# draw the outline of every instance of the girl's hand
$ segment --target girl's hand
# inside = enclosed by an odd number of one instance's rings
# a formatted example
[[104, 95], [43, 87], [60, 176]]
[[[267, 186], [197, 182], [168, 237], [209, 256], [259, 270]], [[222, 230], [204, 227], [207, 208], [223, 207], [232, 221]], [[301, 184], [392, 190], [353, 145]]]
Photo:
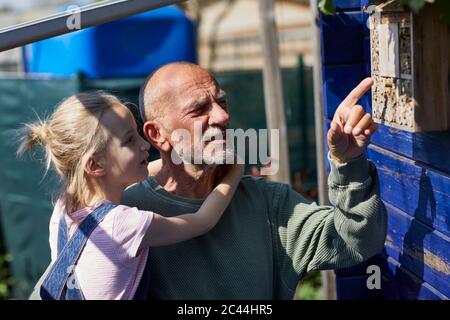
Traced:
[[185, 214], [173, 217], [165, 217], [155, 213], [151, 224], [140, 248], [156, 246], [167, 245], [190, 239], [206, 233], [214, 227], [217, 223], [232, 199], [239, 183], [244, 170], [244, 165], [237, 163], [243, 161], [235, 161], [235, 164], [227, 166], [227, 173], [205, 200], [200, 208], [196, 213], [190, 214]]
[[149, 163], [147, 168], [148, 170], [148, 175], [150, 176], [154, 176], [161, 170], [162, 166], [162, 159], [157, 159], [159, 160], [155, 160]]

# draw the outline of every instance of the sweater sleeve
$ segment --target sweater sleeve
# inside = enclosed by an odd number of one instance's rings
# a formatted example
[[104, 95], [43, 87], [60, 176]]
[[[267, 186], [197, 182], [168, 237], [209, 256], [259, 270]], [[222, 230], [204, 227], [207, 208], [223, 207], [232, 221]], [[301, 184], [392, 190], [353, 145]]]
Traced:
[[333, 206], [320, 206], [313, 202], [307, 200], [285, 184], [267, 182], [268, 190], [271, 194], [267, 196], [273, 202], [269, 205], [276, 255], [276, 265], [280, 277], [287, 286], [294, 290], [298, 281], [309, 271], [341, 268], [351, 266], [362, 262], [381, 251], [384, 245], [387, 228], [387, 217], [386, 210], [379, 194], [379, 184], [375, 166], [365, 158], [365, 154], [344, 164], [339, 163], [329, 158], [331, 167], [331, 171], [328, 180], [330, 202]]

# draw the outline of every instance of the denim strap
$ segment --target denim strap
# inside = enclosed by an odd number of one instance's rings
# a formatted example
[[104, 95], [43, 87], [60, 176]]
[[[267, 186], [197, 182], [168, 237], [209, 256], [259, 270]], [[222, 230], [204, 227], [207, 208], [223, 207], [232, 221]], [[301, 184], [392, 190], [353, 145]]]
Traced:
[[57, 256], [61, 255], [60, 254], [67, 242], [68, 236], [68, 230], [65, 218], [64, 217], [64, 216], [60, 218], [59, 223], [58, 233], [57, 246]]
[[[97, 208], [85, 218], [68, 242], [64, 246], [64, 235], [67, 242], [67, 226], [64, 231], [58, 234], [58, 255], [56, 261], [52, 266], [40, 289], [41, 298], [44, 300], [58, 300], [62, 298], [64, 290], [71, 274], [75, 277], [73, 268], [79, 257], [90, 235], [93, 231], [104, 218], [116, 205], [111, 203], [106, 203]], [[76, 289], [76, 282], [74, 288], [69, 283], [67, 293], [65, 296], [70, 299], [83, 299], [81, 289], [78, 294], [72, 289]], [[60, 232], [63, 228], [65, 221], [60, 223]], [[60, 220], [64, 220], [63, 216]], [[59, 246], [63, 246], [62, 250]]]

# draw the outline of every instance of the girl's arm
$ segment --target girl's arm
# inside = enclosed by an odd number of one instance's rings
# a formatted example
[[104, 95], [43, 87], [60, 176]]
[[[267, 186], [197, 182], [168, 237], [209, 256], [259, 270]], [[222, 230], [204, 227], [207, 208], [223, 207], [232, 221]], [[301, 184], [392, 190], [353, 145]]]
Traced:
[[161, 170], [162, 166], [162, 159], [158, 159], [149, 163], [147, 169], [148, 167], [148, 175], [150, 176], [154, 176]]
[[174, 217], [167, 217], [154, 213], [152, 221], [144, 237], [141, 248], [169, 245], [196, 237], [206, 233], [216, 225], [232, 198], [243, 173], [244, 165], [236, 164], [229, 167], [227, 174], [221, 182], [209, 195], [196, 213], [185, 214]]

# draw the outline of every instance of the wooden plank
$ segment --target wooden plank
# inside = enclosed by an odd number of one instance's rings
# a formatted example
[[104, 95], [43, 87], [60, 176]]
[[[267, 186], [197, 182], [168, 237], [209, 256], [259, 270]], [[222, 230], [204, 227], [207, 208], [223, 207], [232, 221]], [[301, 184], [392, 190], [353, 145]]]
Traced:
[[[424, 282], [409, 271], [402, 267], [400, 263], [391, 257], [387, 257], [387, 264], [389, 272], [383, 275], [384, 280], [381, 282], [386, 286], [385, 297], [389, 299], [420, 300], [448, 300], [449, 298], [428, 283]], [[389, 282], [385, 281], [390, 278]]]
[[[403, 251], [396, 256], [402, 258], [403, 266], [391, 257], [387, 258], [383, 270], [390, 269], [400, 298], [413, 299], [449, 299], [431, 284], [437, 285], [444, 290], [448, 290], [444, 283], [449, 281], [446, 267], [448, 267], [448, 255], [442, 248], [448, 249], [448, 234], [449, 222], [445, 215], [448, 209], [448, 177], [433, 168], [450, 174], [450, 158], [446, 150], [450, 150], [450, 132], [428, 132], [413, 134], [379, 125], [379, 130], [372, 139], [374, 144], [404, 155], [401, 160], [391, 156], [392, 163], [403, 164], [405, 172], [414, 172], [413, 177], [406, 174], [400, 179], [390, 178], [392, 183], [398, 183], [385, 198], [394, 199], [403, 202], [404, 209], [413, 213], [419, 208], [417, 219], [410, 217], [403, 212], [400, 216], [403, 220], [394, 215], [389, 216], [391, 226], [393, 221], [402, 224], [402, 228], [396, 225], [397, 247], [406, 249], [403, 257]], [[347, 35], [353, 38], [358, 31], [352, 30], [348, 33], [337, 29], [345, 30], [346, 24], [337, 17], [333, 20], [322, 17], [323, 37], [322, 35], [323, 59], [324, 116], [331, 119], [338, 105], [348, 93], [365, 75], [370, 74], [370, 43], [367, 37], [367, 28], [362, 28], [362, 52], [358, 48], [359, 44], [356, 44], [356, 51], [342, 50], [347, 44]], [[348, 294], [352, 300], [356, 298], [354, 293], [359, 292], [358, 296], [364, 296], [365, 281], [368, 277], [363, 274], [371, 260], [351, 268], [337, 271], [338, 295]], [[408, 191], [415, 186], [416, 193], [410, 196], [418, 202], [408, 202], [400, 198], [402, 189]], [[363, 101], [362, 104], [367, 112], [371, 112], [371, 104]], [[420, 218], [427, 224], [427, 213], [431, 221], [429, 223], [433, 228], [421, 223]], [[330, 121], [325, 120], [324, 131], [328, 130]], [[359, 19], [362, 25], [366, 20], [363, 13]], [[420, 235], [423, 235], [422, 244], [422, 251], [420, 251]], [[419, 200], [419, 194], [424, 194], [426, 200]], [[391, 254], [395, 257], [393, 248], [389, 248]], [[423, 190], [432, 192], [428, 197]], [[412, 162], [413, 158], [424, 163]], [[386, 159], [391, 155], [382, 154]], [[383, 283], [390, 281], [388, 276]], [[411, 159], [404, 165], [406, 158]], [[433, 229], [442, 230], [443, 234]], [[349, 82], [358, 78], [353, 84]], [[436, 214], [432, 218], [433, 209]], [[374, 147], [367, 152], [373, 152]], [[380, 258], [373, 257], [374, 261]], [[350, 28], [356, 29], [356, 25]], [[398, 234], [399, 230], [404, 233]]]
[[380, 190], [382, 198], [409, 215], [417, 219], [423, 223], [449, 236], [450, 236], [450, 217], [448, 214], [450, 211], [450, 177], [440, 172], [426, 168], [407, 158], [373, 145], [369, 145], [367, 152], [369, 159], [376, 165], [380, 182]]
[[[436, 213], [434, 220], [432, 220], [431, 225], [436, 225], [448, 231], [448, 223], [447, 223], [441, 219], [448, 219], [444, 213], [448, 212], [448, 201], [444, 201], [448, 195], [448, 190], [449, 186], [448, 181], [448, 177], [445, 177], [433, 170], [427, 169], [425, 172], [426, 176], [430, 178], [431, 187], [425, 187], [434, 190], [434, 198], [437, 199], [437, 207], [440, 209]], [[440, 299], [445, 296], [436, 295], [435, 290], [436, 289], [430, 288], [428, 284], [423, 284], [425, 285], [417, 287], [417, 281], [413, 282], [410, 277], [404, 271], [400, 270], [398, 276], [402, 282], [398, 285], [408, 293], [408, 297], [411, 298], [417, 289], [417, 298], [422, 299]], [[360, 265], [350, 268], [337, 270], [337, 279], [354, 275], [364, 275], [368, 265], [380, 263], [380, 257], [376, 256], [369, 261]], [[390, 160], [388, 156], [384, 155], [385, 161], [384, 160], [385, 165], [389, 159], [389, 166], [395, 168], [396, 164], [400, 168], [399, 171], [412, 173], [414, 169], [421, 168], [412, 161], [404, 158], [399, 160], [393, 157]], [[399, 192], [392, 192], [392, 190], [400, 190], [407, 189], [404, 185], [415, 186], [419, 190], [420, 183], [413, 183], [417, 178], [417, 171], [416, 176], [410, 177], [406, 174], [402, 178], [413, 180], [406, 183], [405, 181], [403, 186], [397, 186], [396, 188], [392, 188], [390, 193], [393, 194], [399, 195]], [[439, 233], [435, 231], [431, 228], [429, 228], [419, 222], [412, 224], [413, 219], [409, 216], [410, 221], [410, 225], [421, 225], [422, 229], [419, 226], [419, 230], [425, 231], [427, 230], [432, 232], [431, 237], [435, 239], [435, 234], [437, 234], [439, 239]], [[373, 156], [380, 148], [370, 145], [368, 152], [369, 157]], [[339, 288], [337, 292], [342, 297], [343, 293], [345, 287], [342, 281], [338, 286]], [[415, 266], [415, 270], [420, 272], [420, 263], [416, 262], [412, 265]], [[441, 240], [433, 240], [436, 242], [441, 242], [441, 247], [447, 246], [447, 252], [449, 245], [447, 241], [444, 245]], [[409, 204], [412, 209], [413, 207], [407, 200], [401, 199], [405, 205]], [[383, 197], [383, 180], [381, 180], [380, 183], [382, 195]], [[441, 278], [442, 275], [438, 275], [437, 281], [442, 281], [445, 277]], [[383, 174], [382, 170], [379, 170], [380, 179], [383, 179], [382, 175]], [[404, 257], [403, 261], [408, 265], [408, 259]], [[427, 263], [430, 258], [430, 253], [426, 253], [428, 254], [426, 261]], [[427, 269], [427, 273], [430, 273], [429, 266], [425, 265]], [[405, 165], [401, 160], [405, 160], [408, 161]], [[328, 128], [330, 122], [326, 121], [327, 125], [326, 128]], [[348, 290], [355, 290], [353, 288], [348, 287]], [[379, 156], [377, 162], [381, 160], [381, 156]], [[408, 169], [401, 168], [402, 165]], [[403, 230], [405, 234], [409, 231]], [[431, 250], [427, 250], [427, 252], [434, 252]], [[420, 182], [420, 170], [419, 172], [419, 181]], [[426, 222], [426, 217], [422, 219]], [[422, 233], [417, 232], [417, 236]], [[428, 210], [432, 210], [430, 206]], [[361, 280], [353, 280], [357, 282]], [[386, 192], [389, 191], [385, 188]], [[429, 211], [430, 215], [431, 211]]]
[[399, 36], [399, 29], [397, 24], [391, 24], [380, 24], [378, 27], [378, 32], [379, 34], [378, 39], [379, 61], [379, 75], [385, 77], [400, 77], [400, 71], [398, 50]]
[[[355, 87], [367, 76], [367, 69], [363, 63], [357, 63], [355, 64], [349, 64], [323, 67], [323, 86], [324, 106], [324, 110], [328, 119], [332, 119], [336, 110], [339, 105], [351, 91]], [[370, 107], [371, 96], [369, 91], [359, 102], [367, 111]]]
[[378, 124], [378, 129], [371, 138], [372, 143], [387, 149], [401, 154], [411, 159], [417, 160], [422, 162], [433, 168], [440, 170], [450, 175], [450, 131], [442, 132], [416, 132], [414, 133], [386, 126], [382, 124]]
[[325, 15], [321, 14], [319, 22], [322, 30], [321, 34], [322, 60], [323, 65], [348, 64], [352, 63], [363, 62], [363, 27], [365, 27], [365, 22], [360, 12], [353, 12], [351, 13], [340, 13], [333, 15]]
[[[373, 258], [364, 263], [352, 268], [341, 270], [356, 270], [358, 267], [362, 273], [350, 274], [346, 272], [347, 276], [337, 276], [336, 283], [338, 300], [368, 299], [399, 300], [397, 299], [420, 300], [447, 300], [448, 298], [431, 285], [404, 268], [394, 259], [384, 254], [377, 255], [375, 260]], [[370, 264], [379, 266], [381, 273], [381, 289], [375, 289], [369, 290], [367, 287], [367, 282], [369, 275], [365, 272]]]
[[[450, 174], [450, 131], [444, 132], [419, 132], [413, 133], [398, 129], [378, 124], [378, 128], [371, 138], [371, 143], [389, 151], [392, 151], [412, 160], [418, 161], [431, 168], [442, 172], [446, 174]], [[366, 97], [362, 97], [360, 104], [367, 110]], [[334, 115], [335, 110], [328, 110]], [[329, 128], [330, 120], [327, 120]], [[326, 116], [330, 119], [329, 115]]]
[[437, 6], [425, 6], [419, 13], [413, 16], [413, 42], [414, 52], [413, 56], [414, 64], [414, 95], [419, 104], [415, 108], [416, 130], [424, 131], [436, 130], [434, 131], [450, 129], [450, 124], [448, 121], [450, 114], [449, 78], [450, 64], [447, 58], [450, 50], [450, 28], [443, 20], [439, 18], [440, 14]]
[[392, 269], [395, 270], [394, 282], [388, 282], [383, 279], [381, 282], [381, 290], [372, 289], [372, 290], [367, 289], [367, 276], [352, 277], [336, 279], [337, 300], [448, 300], [445, 296], [429, 284], [420, 280], [409, 272], [400, 267], [396, 268], [396, 265], [392, 265]]
[[[391, 172], [379, 170], [380, 183], [382, 196], [388, 194], [389, 200], [402, 205], [414, 214], [420, 202], [424, 206], [424, 200], [426, 212], [418, 211], [418, 216], [423, 222], [427, 222], [427, 213], [430, 218], [430, 225], [448, 234], [449, 218], [447, 213], [450, 212], [448, 198], [450, 193], [450, 189], [449, 177], [429, 168], [425, 168], [421, 183], [422, 167], [412, 160], [402, 157], [373, 145], [369, 145], [368, 156], [378, 166], [382, 165], [391, 168]], [[356, 274], [361, 275], [366, 269], [369, 263], [365, 263], [352, 268], [337, 270], [337, 278], [346, 277]], [[434, 299], [438, 297], [425, 285], [419, 288], [418, 297], [422, 299]], [[420, 186], [422, 184], [422, 192], [433, 190], [434, 205], [426, 204], [427, 199], [425, 195], [419, 202]], [[416, 285], [413, 283], [409, 285], [401, 283], [402, 287], [410, 287], [408, 290], [410, 298]], [[412, 281], [407, 277], [401, 271], [399, 275], [404, 281]], [[431, 215], [431, 211], [434, 206], [435, 216]], [[397, 178], [394, 176], [400, 172], [402, 173]], [[328, 129], [330, 121], [326, 121]], [[339, 293], [343, 287], [341, 283]], [[424, 224], [422, 230], [427, 228]], [[400, 192], [403, 190], [409, 190], [406, 192]], [[417, 200], [411, 202], [411, 198]], [[406, 199], [402, 197], [406, 195]], [[378, 258], [374, 258], [376, 262]], [[434, 230], [430, 228], [427, 230]]]
[[388, 213], [388, 234], [386, 238], [385, 246], [387, 254], [399, 262], [403, 267], [434, 287], [445, 295], [450, 297], [450, 238], [439, 232], [425, 225], [416, 219], [412, 218], [405, 213], [386, 202], [385, 203]]

